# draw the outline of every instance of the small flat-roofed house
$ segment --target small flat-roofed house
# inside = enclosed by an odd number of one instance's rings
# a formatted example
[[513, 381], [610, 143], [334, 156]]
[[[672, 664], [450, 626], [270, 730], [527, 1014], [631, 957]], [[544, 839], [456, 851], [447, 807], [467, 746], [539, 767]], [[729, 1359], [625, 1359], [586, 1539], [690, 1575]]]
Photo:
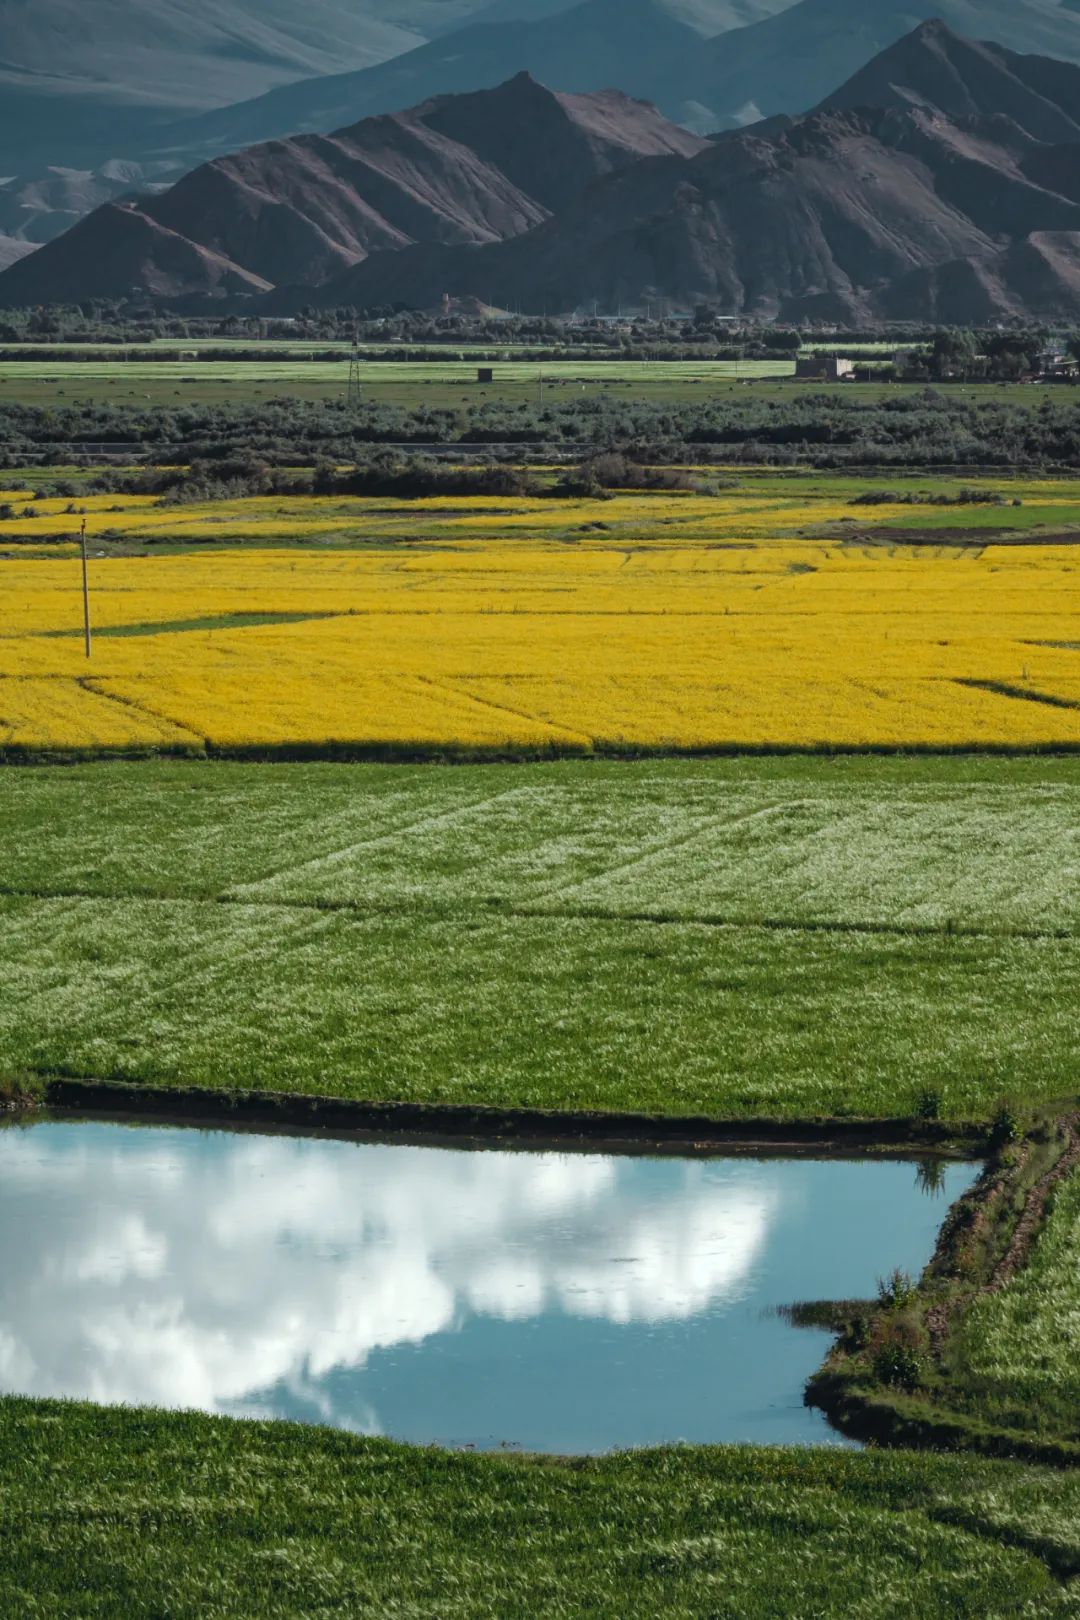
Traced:
[[796, 359], [796, 378], [804, 380], [830, 381], [834, 382], [852, 380], [855, 374], [855, 362], [848, 358], [826, 355], [813, 355]]

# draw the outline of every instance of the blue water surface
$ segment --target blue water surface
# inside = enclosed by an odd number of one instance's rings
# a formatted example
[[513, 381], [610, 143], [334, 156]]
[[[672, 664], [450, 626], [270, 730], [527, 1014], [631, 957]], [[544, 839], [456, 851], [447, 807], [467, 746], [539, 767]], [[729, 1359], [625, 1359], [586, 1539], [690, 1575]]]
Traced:
[[908, 1161], [632, 1158], [597, 1154], [479, 1151], [104, 1123], [48, 1121], [0, 1130], [0, 1388], [10, 1392], [309, 1421], [420, 1442], [580, 1453], [667, 1442], [843, 1443], [803, 1401], [803, 1387], [828, 1350], [830, 1334], [793, 1328], [775, 1309], [798, 1300], [867, 1297], [894, 1266], [917, 1274], [928, 1259], [949, 1204], [974, 1181], [976, 1167], [949, 1163], [930, 1176]]

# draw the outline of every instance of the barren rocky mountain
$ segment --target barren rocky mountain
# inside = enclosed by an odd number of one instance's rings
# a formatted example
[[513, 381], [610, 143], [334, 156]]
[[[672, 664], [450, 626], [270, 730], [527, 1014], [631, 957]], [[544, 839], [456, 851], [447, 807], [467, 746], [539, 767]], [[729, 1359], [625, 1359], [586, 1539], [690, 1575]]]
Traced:
[[160, 298], [239, 297], [285, 314], [303, 304], [436, 307], [445, 295], [507, 307], [567, 309], [597, 300], [610, 309], [663, 297], [687, 303], [707, 299], [736, 314], [857, 320], [879, 316], [943, 321], [1080, 314], [1080, 67], [961, 38], [933, 21], [895, 43], [807, 117], [772, 120], [705, 141], [621, 93], [560, 95], [523, 74], [494, 90], [432, 99], [409, 112], [366, 119], [331, 136], [309, 135], [266, 143], [205, 164], [162, 195], [135, 204], [111, 202], [67, 234], [0, 274], [0, 301], [9, 305], [145, 292]]
[[[523, 238], [480, 249], [410, 249], [390, 259], [379, 254], [327, 286], [320, 296], [329, 304], [432, 306], [443, 294], [476, 296], [511, 307], [569, 308], [598, 299], [606, 307], [638, 304], [651, 297], [716, 300], [726, 310], [787, 318], [859, 319], [873, 316], [964, 321], [1012, 314], [1079, 315], [1080, 305], [1080, 144], [1039, 140], [981, 96], [987, 55], [936, 28], [907, 43], [909, 61], [927, 51], [979, 70], [967, 91], [950, 84], [959, 102], [988, 109], [956, 121], [902, 96], [892, 108], [826, 109], [778, 127], [729, 133], [697, 156], [646, 161], [596, 187]], [[1010, 86], [1042, 84], [1040, 113], [1048, 128], [1065, 127], [1080, 87], [1080, 69], [1010, 61], [1006, 53], [990, 53], [998, 68], [1009, 67]]]
[[1007, 118], [1041, 143], [1080, 142], [1080, 66], [1037, 55], [1022, 55], [992, 43], [980, 43], [958, 36], [942, 22], [932, 20], [877, 57], [823, 103], [830, 108], [884, 107], [922, 107], [936, 110], [955, 120]]
[[160, 297], [263, 289], [284, 282], [316, 286], [373, 253], [399, 250], [413, 243], [478, 244], [495, 242], [530, 230], [570, 203], [582, 188], [629, 164], [660, 154], [691, 156], [708, 144], [618, 91], [579, 96], [551, 92], [523, 74], [493, 91], [433, 100], [409, 112], [367, 120], [331, 136], [308, 135], [261, 145], [203, 165], [162, 195], [131, 204], [109, 203], [4, 279], [0, 292], [6, 303], [56, 301], [93, 296], [123, 297], [136, 287]]

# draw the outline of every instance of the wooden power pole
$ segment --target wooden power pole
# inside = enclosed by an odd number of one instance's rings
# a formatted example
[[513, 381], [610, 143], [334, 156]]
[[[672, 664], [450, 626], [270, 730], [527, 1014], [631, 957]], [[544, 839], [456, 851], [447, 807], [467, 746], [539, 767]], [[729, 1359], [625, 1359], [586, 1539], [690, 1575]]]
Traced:
[[88, 575], [86, 523], [84, 518], [81, 527], [81, 550], [82, 584], [84, 619], [84, 641], [86, 658], [90, 659], [92, 655], [92, 638]]

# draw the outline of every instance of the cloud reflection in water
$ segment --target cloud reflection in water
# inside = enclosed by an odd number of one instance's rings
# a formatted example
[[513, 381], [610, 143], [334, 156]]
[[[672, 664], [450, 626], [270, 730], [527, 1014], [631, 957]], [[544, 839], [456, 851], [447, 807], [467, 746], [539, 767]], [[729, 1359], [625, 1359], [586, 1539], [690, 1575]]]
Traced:
[[49, 1124], [0, 1132], [0, 1211], [9, 1240], [0, 1275], [0, 1387], [16, 1393], [228, 1411], [278, 1409], [266, 1393], [281, 1389], [319, 1415], [373, 1433], [380, 1419], [358, 1390], [346, 1414], [337, 1413], [327, 1385], [340, 1370], [362, 1368], [374, 1353], [458, 1334], [479, 1318], [520, 1325], [553, 1316], [627, 1325], [684, 1322], [744, 1294], [782, 1200], [776, 1178], [760, 1166], [622, 1160], [593, 1156], [456, 1152], [175, 1130]]

